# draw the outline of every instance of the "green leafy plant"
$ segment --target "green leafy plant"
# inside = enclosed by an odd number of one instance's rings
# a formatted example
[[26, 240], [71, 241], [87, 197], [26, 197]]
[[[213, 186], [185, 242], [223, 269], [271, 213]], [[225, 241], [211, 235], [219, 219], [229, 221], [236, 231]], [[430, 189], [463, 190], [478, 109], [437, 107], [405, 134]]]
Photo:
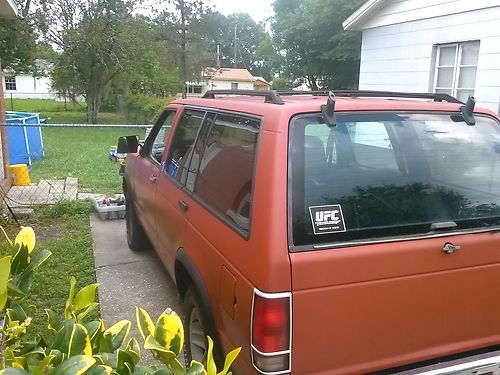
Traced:
[[22, 228], [13, 243], [2, 229], [11, 249], [11, 254], [0, 259], [0, 375], [78, 375], [82, 374], [99, 375], [115, 374], [120, 375], [171, 375], [190, 374], [223, 375], [230, 374], [229, 369], [242, 348], [237, 348], [228, 354], [222, 370], [218, 372], [213, 357], [213, 343], [210, 337], [207, 338], [209, 344], [206, 367], [201, 363], [193, 360], [186, 370], [178, 358], [181, 354], [184, 343], [184, 332], [181, 319], [173, 310], [167, 309], [161, 314], [155, 324], [146, 310], [136, 306], [136, 321], [143, 340], [143, 348], [150, 351], [162, 365], [145, 365], [141, 363], [141, 347], [135, 337], [127, 340], [132, 323], [127, 320], [122, 320], [107, 328], [103, 319], [90, 320], [90, 313], [98, 307], [96, 300], [97, 284], [91, 284], [77, 290], [77, 279], [70, 277], [69, 295], [65, 305], [63, 320], [52, 309], [45, 309], [48, 318], [47, 337], [28, 338], [27, 333], [31, 320], [23, 307], [23, 301], [29, 293], [34, 270], [44, 263], [52, 253], [45, 251], [33, 251], [36, 243], [35, 234], [31, 227]]

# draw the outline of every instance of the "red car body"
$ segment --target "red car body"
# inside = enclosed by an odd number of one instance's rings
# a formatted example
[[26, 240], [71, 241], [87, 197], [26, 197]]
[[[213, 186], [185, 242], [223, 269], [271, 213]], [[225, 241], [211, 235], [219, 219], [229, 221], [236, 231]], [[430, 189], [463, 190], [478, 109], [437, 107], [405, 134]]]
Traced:
[[[500, 235], [498, 222], [490, 226], [420, 234], [390, 235], [379, 241], [376, 236], [357, 241], [323, 242], [321, 235], [307, 234], [319, 243], [294, 245], [292, 193], [301, 186], [294, 184], [290, 163], [296, 150], [291, 138], [291, 125], [298, 115], [314, 114], [319, 118], [326, 97], [319, 95], [282, 96], [284, 104], [265, 103], [260, 97], [240, 96], [176, 100], [167, 107], [174, 112], [161, 160], [153, 161], [150, 155], [135, 153], [127, 156], [124, 184], [128, 205], [132, 205], [140, 226], [145, 232], [183, 297], [190, 287], [194, 287], [209, 326], [204, 329], [217, 340], [222, 353], [241, 346], [242, 351], [234, 365], [234, 373], [355, 374], [381, 371], [422, 362], [476, 350], [495, 351], [500, 343]], [[218, 153], [204, 165], [200, 162], [195, 189], [200, 189], [200, 194], [190, 191], [189, 182], [179, 183], [168, 170], [167, 161], [177, 127], [187, 110], [202, 111], [204, 116], [228, 114], [259, 122], [257, 143], [253, 147], [254, 159], [246, 144], [232, 145], [229, 135]], [[337, 97], [334, 110], [336, 115], [373, 114], [439, 116], [460, 116], [461, 103], [403, 98], [386, 98], [382, 97]], [[490, 137], [498, 137], [499, 119], [493, 112], [476, 108], [473, 115], [495, 126]], [[498, 184], [500, 173], [500, 157], [493, 158], [491, 183]], [[228, 220], [236, 215], [243, 216], [240, 231]], [[391, 146], [383, 152], [396, 152], [396, 141], [390, 137]], [[185, 156], [180, 167], [186, 173], [197, 173], [189, 170]], [[209, 153], [210, 143], [208, 135], [202, 146]], [[494, 205], [499, 192], [490, 191]], [[195, 144], [183, 155], [194, 155]], [[448, 245], [453, 246], [451, 254], [442, 250]], [[251, 214], [240, 214], [239, 210], [250, 210]], [[244, 180], [250, 174], [254, 175], [252, 181]], [[468, 185], [463, 191], [475, 190]], [[229, 196], [234, 202], [228, 205]], [[385, 125], [388, 130], [392, 120]]]

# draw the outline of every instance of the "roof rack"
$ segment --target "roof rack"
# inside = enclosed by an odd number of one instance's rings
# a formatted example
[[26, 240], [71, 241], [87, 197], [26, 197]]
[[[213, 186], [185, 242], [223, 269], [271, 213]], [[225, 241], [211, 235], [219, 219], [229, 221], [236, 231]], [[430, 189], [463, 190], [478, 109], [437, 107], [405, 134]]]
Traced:
[[260, 96], [265, 97], [265, 102], [279, 105], [283, 105], [284, 103], [282, 99], [275, 90], [264, 91], [258, 90], [209, 90], [201, 97], [203, 98], [214, 99], [216, 95], [233, 95], [256, 96]]
[[336, 97], [345, 97], [358, 98], [362, 97], [377, 98], [397, 98], [420, 99], [431, 99], [436, 102], [446, 102], [460, 104], [465, 104], [449, 94], [437, 93], [412, 93], [385, 91], [363, 90], [335, 90], [313, 91], [274, 90], [265, 91], [255, 90], [208, 90], [201, 98], [214, 99], [216, 95], [255, 96], [265, 97], [265, 102], [280, 105], [284, 104], [282, 96], [298, 96], [302, 95], [323, 96], [328, 96], [330, 92], [334, 93]]
[[315, 91], [303, 91], [283, 90], [279, 90], [275, 92], [280, 96], [312, 95], [313, 96], [328, 96], [331, 91], [338, 97], [368, 97], [391, 98], [402, 98], [425, 99], [431, 99], [437, 102], [445, 101], [450, 103], [465, 104], [449, 94], [437, 93], [409, 93], [385, 91], [361, 90], [337, 90]]

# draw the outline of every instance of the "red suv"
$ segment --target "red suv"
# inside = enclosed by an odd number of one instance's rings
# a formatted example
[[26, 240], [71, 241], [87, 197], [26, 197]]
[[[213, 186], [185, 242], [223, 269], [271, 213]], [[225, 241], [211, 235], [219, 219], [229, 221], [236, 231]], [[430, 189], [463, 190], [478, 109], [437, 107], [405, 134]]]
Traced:
[[206, 334], [215, 339], [219, 355], [241, 345], [243, 349], [233, 368], [237, 374], [355, 374], [371, 372], [422, 372], [439, 367], [441, 374], [466, 368], [478, 374], [494, 373], [500, 364], [500, 118], [489, 110], [474, 108], [473, 97], [465, 104], [445, 94], [410, 94], [366, 91], [344, 92], [209, 91], [203, 98], [176, 100], [167, 107], [142, 145], [135, 137], [122, 137], [119, 152], [128, 151], [123, 186], [127, 201], [127, 230], [130, 249], [141, 250], [151, 244], [165, 265], [185, 303], [186, 350], [188, 359], [204, 360], [207, 347]]

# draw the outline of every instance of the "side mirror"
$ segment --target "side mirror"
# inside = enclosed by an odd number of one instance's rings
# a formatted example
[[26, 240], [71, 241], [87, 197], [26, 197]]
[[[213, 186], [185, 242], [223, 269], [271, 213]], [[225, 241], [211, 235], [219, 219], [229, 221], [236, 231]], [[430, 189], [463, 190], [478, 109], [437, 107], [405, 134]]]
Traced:
[[139, 143], [139, 141], [138, 136], [134, 135], [132, 136], [125, 136], [119, 137], [117, 145], [117, 153], [136, 153], [138, 149]]

